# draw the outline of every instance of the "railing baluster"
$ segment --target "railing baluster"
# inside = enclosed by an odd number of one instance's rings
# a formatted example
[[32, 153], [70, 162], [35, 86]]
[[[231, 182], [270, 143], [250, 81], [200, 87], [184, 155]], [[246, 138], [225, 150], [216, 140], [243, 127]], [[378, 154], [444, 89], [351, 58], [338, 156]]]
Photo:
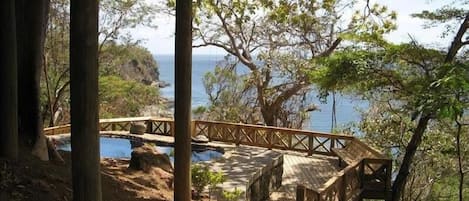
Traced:
[[[266, 126], [205, 121], [197, 120], [192, 122], [191, 127], [192, 135], [201, 134], [205, 135], [211, 140], [232, 142], [238, 145], [242, 144], [251, 145], [268, 148], [270, 149], [275, 148], [305, 152], [311, 155], [315, 153], [327, 155], [331, 155], [331, 148], [343, 148], [345, 144], [352, 143], [356, 143], [369, 152], [382, 157], [380, 158], [363, 159], [358, 162], [346, 167], [341, 174], [342, 176], [328, 183], [328, 187], [320, 191], [309, 189], [303, 186], [297, 188], [297, 200], [301, 198], [302, 200], [315, 201], [332, 199], [345, 200], [349, 199], [357, 188], [364, 188], [365, 184], [365, 178], [378, 179], [382, 182], [385, 192], [389, 192], [391, 185], [392, 161], [387, 159], [378, 152], [352, 136], [337, 135], [292, 129], [271, 127]], [[174, 121], [165, 119], [139, 118], [125, 118], [123, 119], [112, 119], [100, 120], [100, 128], [103, 130], [126, 130], [130, 122], [134, 121], [139, 122], [146, 121], [148, 133], [155, 133], [166, 135], [174, 136]], [[64, 125], [44, 129], [44, 134], [49, 135], [70, 133], [70, 125]], [[370, 175], [368, 174], [366, 168], [369, 166], [374, 172]], [[306, 140], [308, 143], [306, 147]], [[369, 176], [376, 176], [372, 178]], [[295, 136], [299, 135], [303, 137]]]
[[347, 173], [345, 172], [341, 178], [340, 176], [339, 183], [340, 183], [339, 188], [339, 201], [345, 201], [347, 200], [347, 196], [346, 192], [347, 188]]
[[298, 185], [296, 189], [296, 201], [305, 201], [305, 187], [301, 185]]

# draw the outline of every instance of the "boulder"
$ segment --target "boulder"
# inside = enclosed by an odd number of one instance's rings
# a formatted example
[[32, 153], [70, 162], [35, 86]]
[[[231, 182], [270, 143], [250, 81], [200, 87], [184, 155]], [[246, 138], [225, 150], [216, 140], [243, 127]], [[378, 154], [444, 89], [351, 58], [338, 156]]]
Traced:
[[136, 123], [132, 123], [130, 129], [130, 133], [132, 134], [136, 134], [141, 135], [145, 133], [146, 131], [146, 125], [142, 122], [138, 122]]
[[192, 138], [193, 143], [194, 142], [199, 143], [208, 143], [209, 141], [209, 140], [206, 136], [202, 135], [198, 135]]
[[160, 168], [165, 171], [170, 173], [174, 170], [169, 157], [167, 154], [161, 153], [158, 152], [155, 147], [147, 144], [133, 149], [129, 166], [130, 169], [139, 170], [143, 171], [148, 172], [154, 168]]

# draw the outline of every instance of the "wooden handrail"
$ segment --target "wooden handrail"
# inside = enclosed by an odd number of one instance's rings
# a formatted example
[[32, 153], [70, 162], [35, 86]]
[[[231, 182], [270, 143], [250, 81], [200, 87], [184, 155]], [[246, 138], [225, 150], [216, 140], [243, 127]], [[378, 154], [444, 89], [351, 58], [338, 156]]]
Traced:
[[192, 122], [199, 123], [206, 123], [216, 125], [237, 126], [253, 128], [264, 129], [273, 129], [273, 130], [290, 132], [299, 133], [303, 133], [306, 135], [311, 135], [323, 137], [330, 137], [331, 135], [338, 138], [342, 138], [350, 140], [355, 139], [355, 137], [349, 135], [339, 134], [333, 134], [325, 132], [313, 131], [304, 130], [288, 128], [278, 127], [268, 126], [249, 124], [238, 123], [224, 122], [213, 121], [201, 120], [195, 120]]
[[[377, 176], [384, 178], [383, 185], [385, 190], [390, 190], [391, 166], [391, 160], [386, 158], [383, 154], [369, 146], [353, 136], [295, 129], [283, 128], [268, 126], [234, 123], [196, 120], [191, 123], [192, 129], [192, 135], [205, 135], [211, 140], [269, 148], [290, 150], [314, 154], [333, 155], [331, 148], [342, 148], [348, 143], [356, 143], [377, 157], [375, 158], [364, 158], [348, 166], [338, 173], [338, 175], [330, 179], [320, 188], [315, 190], [302, 186], [298, 186], [297, 193], [304, 193], [298, 197], [309, 201], [332, 200], [347, 200], [352, 196], [357, 187], [361, 187], [365, 181], [364, 177]], [[147, 126], [147, 133], [152, 133], [166, 135], [174, 135], [174, 123], [172, 119], [167, 119], [148, 117], [136, 117], [130, 118], [100, 119], [99, 126], [102, 131], [116, 131], [123, 130], [128, 131], [132, 122], [145, 122]], [[52, 135], [70, 133], [71, 124], [44, 128], [45, 135]], [[380, 178], [370, 178], [376, 180]]]

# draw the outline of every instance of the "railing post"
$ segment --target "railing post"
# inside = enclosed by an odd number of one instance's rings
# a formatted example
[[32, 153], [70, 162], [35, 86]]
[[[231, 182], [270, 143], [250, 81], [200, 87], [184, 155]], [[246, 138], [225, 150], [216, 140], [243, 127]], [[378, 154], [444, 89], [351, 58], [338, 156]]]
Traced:
[[[170, 136], [173, 136], [174, 138], [175, 134], [175, 128], [174, 123], [175, 125], [174, 121], [172, 121], [168, 123], [169, 125], [169, 132]], [[166, 130], [165, 131], [166, 133]]]
[[339, 191], [339, 201], [346, 201], [347, 199], [346, 193], [347, 185], [346, 173], [345, 171], [341, 178], [340, 179], [340, 183], [341, 183]]
[[386, 189], [384, 190], [388, 191], [391, 190], [391, 185], [392, 169], [392, 160], [387, 160], [386, 169]]
[[151, 118], [150, 120], [146, 120], [146, 124], [147, 128], [146, 132], [148, 133], [152, 133], [153, 131], [153, 124]]
[[266, 133], [267, 137], [268, 144], [268, 148], [270, 151], [273, 147], [273, 139], [272, 141], [273, 136], [272, 133], [273, 133], [271, 129], [268, 129]]
[[309, 148], [308, 153], [308, 154], [310, 157], [313, 153], [314, 145], [314, 136], [308, 136], [308, 150]]
[[296, 201], [305, 201], [305, 187], [301, 185], [297, 185], [296, 192]]
[[239, 125], [236, 125], [235, 128], [236, 128], [235, 131], [235, 142], [236, 146], [239, 146], [241, 142], [240, 129], [241, 129]]
[[362, 159], [360, 162], [359, 176], [360, 178], [360, 188], [362, 189], [364, 186], [364, 178], [365, 164], [365, 160], [367, 159]]
[[193, 119], [191, 122], [191, 135], [192, 137], [197, 136], [196, 129], [196, 123]]

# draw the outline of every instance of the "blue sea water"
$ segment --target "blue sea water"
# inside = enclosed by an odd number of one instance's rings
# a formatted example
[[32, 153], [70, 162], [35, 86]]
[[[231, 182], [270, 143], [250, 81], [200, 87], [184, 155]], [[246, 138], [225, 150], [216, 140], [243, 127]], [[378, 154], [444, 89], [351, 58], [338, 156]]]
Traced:
[[[193, 55], [192, 78], [192, 107], [203, 106], [208, 105], [208, 100], [203, 83], [204, 74], [209, 71], [213, 71], [214, 68], [219, 61], [223, 60], [224, 55]], [[358, 122], [360, 119], [359, 109], [363, 109], [368, 107], [367, 103], [356, 98], [343, 95], [337, 95], [336, 102], [336, 108], [337, 124], [339, 127], [352, 122]], [[326, 132], [331, 132], [331, 124], [332, 120], [331, 116], [332, 106], [332, 97], [328, 98], [327, 103], [323, 104], [313, 94], [313, 103], [319, 107], [319, 110], [310, 113], [311, 119], [305, 129]], [[164, 96], [170, 99], [174, 98], [174, 55], [155, 55], [155, 58], [159, 65], [160, 76], [160, 80], [167, 82], [171, 85], [160, 90], [159, 92]]]

